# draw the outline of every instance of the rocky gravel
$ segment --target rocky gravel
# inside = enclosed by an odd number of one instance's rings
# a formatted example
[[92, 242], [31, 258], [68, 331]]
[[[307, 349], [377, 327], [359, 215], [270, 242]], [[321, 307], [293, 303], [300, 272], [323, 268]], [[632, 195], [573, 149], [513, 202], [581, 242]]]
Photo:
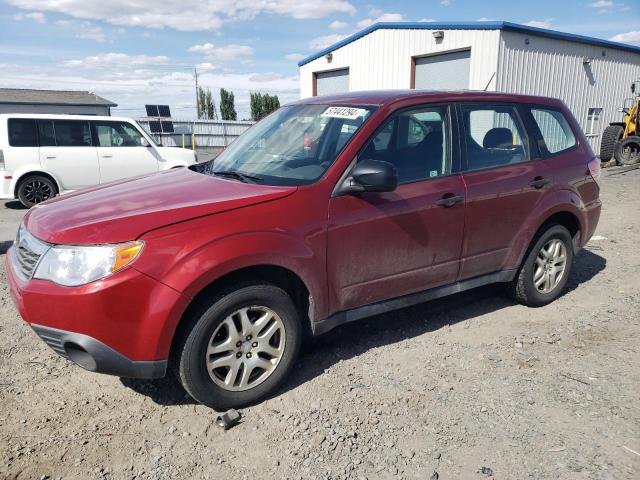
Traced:
[[[275, 397], [242, 411], [241, 423], [225, 432], [214, 423], [219, 413], [194, 403], [174, 380], [142, 381], [90, 374], [56, 356], [22, 321], [11, 302], [3, 276], [0, 280], [0, 478], [15, 479], [422, 479], [640, 479], [640, 170], [608, 169], [603, 180], [604, 211], [596, 236], [577, 257], [566, 294], [550, 306], [533, 310], [513, 303], [495, 285], [344, 326], [318, 339], [302, 357], [292, 377]], [[10, 202], [0, 214], [0, 247], [6, 249], [24, 212]]]

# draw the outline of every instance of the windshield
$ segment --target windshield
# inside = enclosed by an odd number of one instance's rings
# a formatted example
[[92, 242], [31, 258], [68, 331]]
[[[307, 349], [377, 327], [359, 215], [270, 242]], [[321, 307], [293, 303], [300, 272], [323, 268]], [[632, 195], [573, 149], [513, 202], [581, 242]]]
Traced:
[[213, 163], [208, 173], [213, 175], [226, 176], [237, 180], [272, 185], [290, 185], [294, 186], [312, 183], [321, 177], [332, 164], [348, 142], [371, 115], [373, 109], [365, 107], [318, 105], [293, 105], [281, 108], [257, 124], [232, 143]]

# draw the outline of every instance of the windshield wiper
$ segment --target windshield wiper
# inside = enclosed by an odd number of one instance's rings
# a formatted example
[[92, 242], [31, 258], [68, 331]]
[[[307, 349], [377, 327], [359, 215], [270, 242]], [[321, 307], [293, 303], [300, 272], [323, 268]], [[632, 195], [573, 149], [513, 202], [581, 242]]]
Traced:
[[228, 170], [221, 170], [217, 171], [212, 171], [213, 175], [223, 176], [228, 177], [234, 178], [246, 183], [251, 183], [262, 182], [264, 179], [261, 177], [244, 173], [238, 171]]

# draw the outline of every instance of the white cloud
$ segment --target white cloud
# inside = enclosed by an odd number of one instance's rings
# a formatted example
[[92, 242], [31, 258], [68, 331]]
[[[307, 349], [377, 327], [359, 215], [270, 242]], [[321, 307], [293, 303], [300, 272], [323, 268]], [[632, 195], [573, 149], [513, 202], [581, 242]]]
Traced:
[[400, 22], [404, 20], [404, 15], [399, 13], [383, 13], [375, 18], [367, 18], [357, 22], [357, 28], [365, 28], [375, 23], [382, 22]]
[[534, 27], [547, 29], [551, 29], [553, 25], [552, 25], [551, 21], [554, 19], [547, 19], [541, 21], [533, 20], [526, 22], [526, 25]]
[[271, 82], [285, 78], [284, 75], [276, 73], [263, 73], [259, 74], [253, 74], [247, 78], [252, 82], [266, 83]]
[[[75, 36], [76, 38], [93, 40], [99, 43], [104, 43], [107, 38], [106, 34], [102, 28], [87, 21], [63, 20], [59, 20], [55, 24], [71, 32], [75, 32]], [[118, 32], [121, 34], [124, 32]]]
[[601, 8], [599, 9], [613, 7], [614, 3], [613, 1], [605, 0], [599, 0], [589, 4], [590, 7], [595, 8]]
[[452, 4], [453, 0], [442, 0], [440, 3], [441, 5], [446, 6], [450, 6]]
[[75, 18], [104, 21], [116, 25], [152, 28], [170, 28], [182, 31], [198, 31], [219, 29], [225, 21], [250, 20], [262, 14], [274, 14], [299, 19], [316, 19], [335, 14], [355, 14], [355, 6], [346, 0], [261, 0], [164, 0], [160, 2], [153, 0], [32, 0], [6, 0], [13, 6], [29, 10], [38, 10], [65, 14]]
[[494, 21], [497, 19], [486, 17], [482, 16], [484, 17], [479, 18], [478, 21]]
[[204, 55], [209, 59], [215, 61], [225, 61], [239, 59], [246, 59], [253, 56], [254, 50], [252, 47], [244, 45], [233, 44], [217, 47], [211, 43], [206, 43], [199, 45], [195, 45], [189, 48], [188, 51], [194, 53], [200, 53]]
[[70, 60], [64, 63], [69, 67], [80, 67], [84, 68], [109, 67], [113, 66], [120, 67], [135, 67], [158, 66], [169, 64], [169, 58], [165, 56], [131, 55], [120, 53], [111, 53], [105, 53], [86, 57], [83, 59]]
[[314, 38], [308, 44], [310, 49], [315, 50], [321, 50], [330, 46], [331, 45], [340, 41], [347, 37], [349, 35], [334, 33], [336, 34], [330, 34]]
[[347, 27], [348, 25], [349, 24], [343, 21], [335, 20], [329, 26], [330, 29], [335, 30], [341, 30]]
[[46, 23], [46, 19], [45, 15], [41, 12], [30, 12], [28, 13], [20, 13], [16, 14], [13, 18], [18, 21], [31, 20], [41, 24]]
[[640, 45], [640, 31], [628, 31], [630, 32], [622, 33], [618, 34], [610, 38], [610, 40], [618, 42], [634, 44]]
[[297, 62], [301, 60], [306, 57], [306, 55], [298, 53], [293, 53], [285, 55], [285, 59], [290, 61]]
[[419, 22], [435, 22], [438, 20], [431, 18], [422, 18], [424, 19], [420, 19]]

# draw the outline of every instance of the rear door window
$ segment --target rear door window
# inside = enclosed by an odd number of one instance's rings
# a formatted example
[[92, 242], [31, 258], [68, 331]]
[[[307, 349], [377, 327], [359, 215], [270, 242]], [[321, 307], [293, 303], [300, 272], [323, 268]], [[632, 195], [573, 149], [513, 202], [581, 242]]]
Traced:
[[546, 151], [550, 155], [556, 154], [569, 149], [576, 145], [576, 139], [567, 120], [560, 111], [535, 107], [531, 107], [530, 112], [540, 131], [544, 145], [540, 145], [542, 152]]
[[85, 121], [59, 121], [54, 121], [55, 135], [57, 146], [62, 147], [83, 147], [92, 146], [92, 142], [89, 122]]
[[38, 147], [38, 138], [36, 126], [36, 121], [33, 119], [14, 118], [8, 120], [9, 140], [9, 145], [13, 147]]
[[38, 127], [40, 143], [40, 146], [56, 146], [55, 132], [52, 120], [38, 120]]
[[472, 104], [463, 104], [461, 108], [464, 131], [467, 165], [467, 170], [476, 170], [526, 162], [530, 159], [529, 141], [525, 130], [514, 105]]

